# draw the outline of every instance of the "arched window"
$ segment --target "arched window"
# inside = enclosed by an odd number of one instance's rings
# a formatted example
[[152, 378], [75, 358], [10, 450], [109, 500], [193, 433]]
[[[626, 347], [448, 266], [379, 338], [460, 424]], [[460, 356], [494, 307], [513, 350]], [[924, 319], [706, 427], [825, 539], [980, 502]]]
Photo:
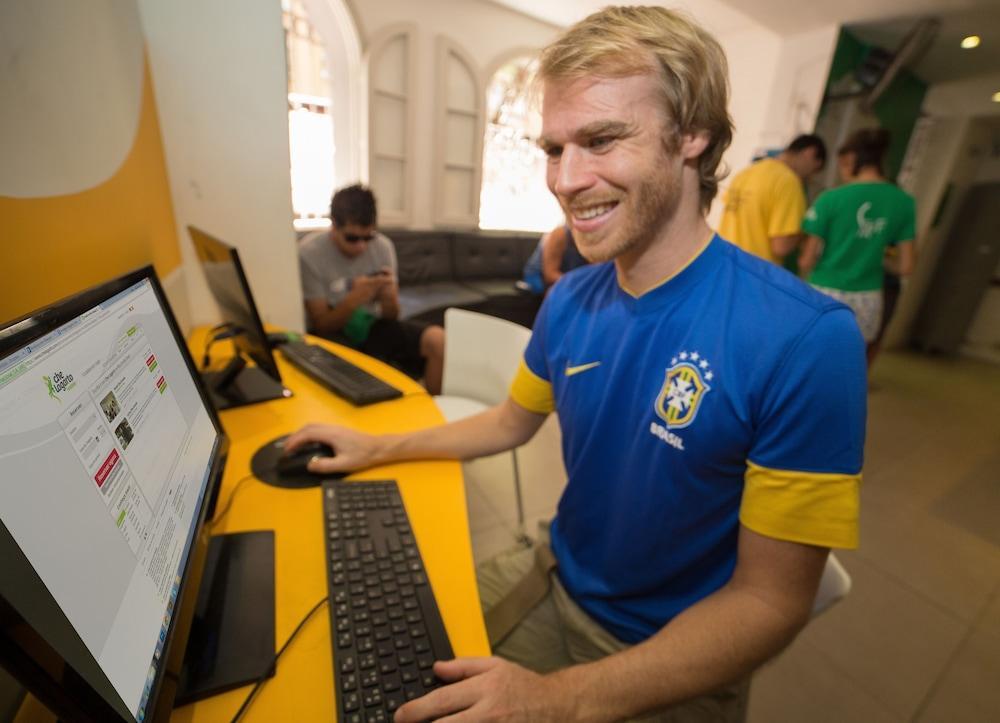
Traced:
[[295, 228], [300, 230], [328, 225], [329, 200], [336, 183], [334, 158], [335, 154], [331, 86], [324, 43], [308, 19], [302, 0], [282, 0], [282, 14], [286, 40], [288, 83], [288, 117], [292, 202]]
[[415, 30], [410, 24], [385, 28], [371, 43], [368, 56], [369, 88], [369, 165], [370, 183], [378, 198], [380, 223], [387, 225], [406, 225], [411, 221], [414, 169], [412, 163], [413, 145], [415, 74], [414, 54]]
[[444, 37], [438, 37], [437, 78], [438, 82], [437, 157], [436, 162], [438, 170], [435, 219], [438, 225], [471, 228], [477, 227], [482, 149], [483, 104], [482, 89], [472, 57], [456, 44]]
[[527, 56], [503, 64], [490, 79], [486, 94], [487, 120], [484, 142], [482, 180], [479, 221], [481, 228], [539, 231], [548, 231], [562, 222], [563, 215], [556, 201], [547, 188], [545, 180], [546, 157], [536, 144], [541, 128], [541, 118], [537, 105], [529, 95], [537, 63]]

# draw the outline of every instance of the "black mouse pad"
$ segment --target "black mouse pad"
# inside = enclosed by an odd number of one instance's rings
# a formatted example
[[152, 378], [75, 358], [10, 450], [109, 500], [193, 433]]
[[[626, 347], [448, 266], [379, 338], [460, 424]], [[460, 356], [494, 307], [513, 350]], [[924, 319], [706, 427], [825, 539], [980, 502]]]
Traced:
[[276, 468], [278, 460], [284, 453], [284, 443], [288, 435], [284, 435], [269, 442], [256, 451], [251, 461], [251, 471], [260, 481], [276, 487], [297, 489], [319, 486], [324, 479], [337, 479], [345, 477], [345, 473], [328, 473], [320, 475], [309, 473], [294, 475], [279, 475]]

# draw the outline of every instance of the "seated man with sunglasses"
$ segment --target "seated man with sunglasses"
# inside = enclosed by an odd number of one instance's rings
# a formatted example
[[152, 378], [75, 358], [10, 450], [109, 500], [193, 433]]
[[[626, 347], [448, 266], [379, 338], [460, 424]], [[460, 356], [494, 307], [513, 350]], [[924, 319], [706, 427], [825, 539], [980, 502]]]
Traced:
[[423, 378], [430, 394], [440, 393], [443, 366], [444, 332], [443, 328], [398, 319], [399, 308], [396, 253], [391, 240], [376, 231], [376, 202], [371, 190], [358, 184], [337, 190], [331, 201], [331, 230], [311, 233], [298, 246], [307, 324], [310, 332], [350, 346], [396, 366], [414, 378]]

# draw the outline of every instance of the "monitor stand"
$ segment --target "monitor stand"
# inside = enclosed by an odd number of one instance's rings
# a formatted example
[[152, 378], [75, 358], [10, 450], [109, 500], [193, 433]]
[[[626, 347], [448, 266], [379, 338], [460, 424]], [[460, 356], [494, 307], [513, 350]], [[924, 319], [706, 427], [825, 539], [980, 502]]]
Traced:
[[179, 706], [274, 675], [275, 627], [274, 531], [256, 531], [213, 536], [210, 541], [200, 588], [174, 704]]
[[222, 370], [204, 372], [200, 373], [215, 407], [218, 411], [292, 396], [291, 392], [258, 367], [249, 367], [240, 355], [236, 355]]

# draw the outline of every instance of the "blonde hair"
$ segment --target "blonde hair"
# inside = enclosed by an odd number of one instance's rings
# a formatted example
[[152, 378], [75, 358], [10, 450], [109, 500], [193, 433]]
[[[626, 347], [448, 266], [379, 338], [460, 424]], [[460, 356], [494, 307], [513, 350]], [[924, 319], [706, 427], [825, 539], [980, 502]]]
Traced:
[[587, 76], [622, 77], [654, 71], [657, 75], [663, 99], [667, 134], [663, 141], [667, 150], [676, 150], [682, 133], [707, 132], [710, 142], [698, 159], [701, 209], [707, 210], [718, 189], [718, 183], [728, 172], [720, 167], [721, 158], [732, 139], [732, 122], [727, 110], [728, 92], [728, 68], [724, 52], [713, 36], [683, 14], [662, 7], [632, 6], [628, 7], [608, 7], [580, 21], [542, 51], [537, 78], [541, 81], [575, 79]]

